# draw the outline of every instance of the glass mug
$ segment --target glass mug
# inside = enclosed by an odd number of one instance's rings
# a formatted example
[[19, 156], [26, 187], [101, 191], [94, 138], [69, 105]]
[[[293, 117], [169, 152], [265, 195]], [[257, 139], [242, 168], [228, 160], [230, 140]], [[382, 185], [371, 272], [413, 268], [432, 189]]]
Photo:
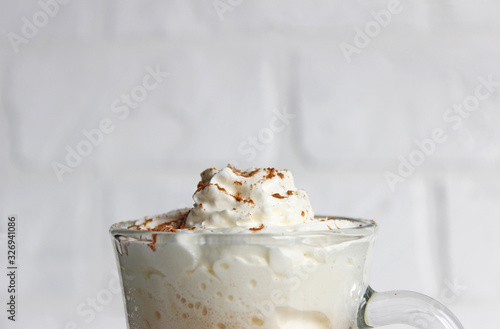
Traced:
[[110, 228], [120, 272], [129, 329], [228, 329], [232, 328], [251, 329], [348, 329], [377, 327], [394, 324], [406, 324], [416, 328], [435, 329], [464, 329], [453, 314], [439, 302], [418, 293], [405, 291], [375, 292], [367, 284], [377, 226], [373, 221], [331, 216], [331, 226], [351, 227], [324, 231], [302, 232], [225, 234], [192, 232], [152, 232], [126, 229], [134, 222], [117, 223]]

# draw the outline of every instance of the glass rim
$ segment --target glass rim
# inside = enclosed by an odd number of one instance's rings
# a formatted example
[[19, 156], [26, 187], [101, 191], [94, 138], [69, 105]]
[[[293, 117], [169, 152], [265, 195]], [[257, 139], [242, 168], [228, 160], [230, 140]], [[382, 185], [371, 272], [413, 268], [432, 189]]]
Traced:
[[267, 236], [271, 237], [276, 236], [284, 237], [287, 236], [296, 237], [300, 236], [327, 235], [352, 236], [367, 236], [375, 233], [378, 227], [377, 223], [373, 220], [340, 216], [330, 216], [316, 215], [315, 218], [329, 218], [333, 220], [344, 220], [358, 224], [357, 226], [345, 228], [338, 228], [330, 230], [293, 231], [279, 232], [261, 232], [257, 231], [241, 232], [232, 232], [234, 233], [219, 231], [212, 231], [206, 230], [194, 232], [193, 230], [180, 230], [176, 232], [150, 231], [144, 231], [127, 228], [137, 221], [135, 220], [124, 221], [115, 223], [109, 228], [109, 233], [113, 235], [134, 236], [150, 236], [154, 235], [171, 236], [182, 234], [187, 234], [199, 236], [217, 236], [240, 237], [256, 236], [263, 237]]

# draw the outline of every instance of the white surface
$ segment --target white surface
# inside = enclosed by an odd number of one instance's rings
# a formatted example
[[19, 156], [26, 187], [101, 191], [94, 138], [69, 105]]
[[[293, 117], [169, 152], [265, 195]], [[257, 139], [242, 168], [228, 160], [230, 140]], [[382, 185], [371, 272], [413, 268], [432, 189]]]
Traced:
[[[125, 328], [121, 298], [117, 295], [91, 320], [77, 311], [80, 304], [103, 293], [113, 280], [114, 258], [107, 230], [112, 223], [189, 205], [201, 170], [233, 161], [242, 167], [275, 166], [293, 171], [297, 187], [306, 189], [317, 213], [374, 218], [380, 225], [371, 282], [375, 289], [414, 289], [446, 301], [468, 328], [492, 327], [498, 306], [500, 265], [497, 232], [500, 167], [500, 87], [454, 130], [442, 114], [474, 93], [480, 76], [500, 81], [499, 4], [495, 1], [401, 1], [402, 10], [348, 64], [340, 48], [341, 42], [353, 43], [356, 27], [362, 28], [374, 18], [370, 11], [386, 10], [388, 1], [243, 1], [220, 19], [211, 2], [149, 0], [145, 1], [73, 1], [60, 7], [58, 13], [16, 54], [9, 43], [8, 32], [21, 33], [23, 16], [29, 19], [41, 8], [37, 2], [2, 2], [0, 8], [0, 232], [4, 233], [7, 214], [18, 214], [20, 223], [20, 283], [19, 328], [63, 328], [72, 320], [81, 328]], [[82, 129], [95, 129], [103, 118], [111, 118], [116, 128], [60, 183], [50, 166], [53, 161], [64, 162], [67, 146], [74, 148], [84, 137]], [[447, 138], [393, 193], [383, 177], [386, 171], [397, 172], [400, 156], [407, 158], [416, 148], [414, 140], [426, 140], [437, 127], [445, 131]], [[170, 75], [124, 120], [111, 110], [113, 101], [142, 83], [147, 68], [159, 66]], [[261, 143], [249, 153], [249, 141], [263, 136], [280, 110], [296, 116], [267, 143]], [[449, 284], [455, 282], [466, 287], [449, 300]], [[1, 275], [0, 288], [4, 292], [5, 277]]]

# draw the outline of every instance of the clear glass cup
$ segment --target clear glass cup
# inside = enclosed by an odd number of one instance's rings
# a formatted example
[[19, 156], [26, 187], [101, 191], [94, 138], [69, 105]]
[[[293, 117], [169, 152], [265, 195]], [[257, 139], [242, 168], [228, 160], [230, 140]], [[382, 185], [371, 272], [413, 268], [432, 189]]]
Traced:
[[[416, 328], [437, 329], [464, 328], [453, 314], [437, 301], [420, 294], [406, 291], [376, 292], [368, 286], [368, 278], [377, 227], [374, 221], [347, 218], [331, 217], [332, 230], [308, 232], [261, 233], [227, 234], [194, 231], [184, 232], [147, 232], [127, 229], [133, 222], [116, 223], [110, 229], [120, 270], [129, 329], [205, 329], [247, 328], [252, 329], [347, 329], [376, 327], [393, 324], [407, 324]], [[346, 222], [351, 227], [338, 229], [333, 226], [345, 227]]]

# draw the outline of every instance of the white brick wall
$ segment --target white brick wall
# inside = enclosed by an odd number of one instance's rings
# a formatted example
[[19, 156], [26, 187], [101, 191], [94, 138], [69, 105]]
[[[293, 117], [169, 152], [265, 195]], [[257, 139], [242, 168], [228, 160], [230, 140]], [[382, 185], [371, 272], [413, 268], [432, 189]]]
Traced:
[[[107, 230], [113, 222], [189, 205], [200, 171], [210, 166], [222, 167], [230, 161], [244, 166], [274, 166], [292, 169], [298, 186], [307, 190], [317, 213], [373, 218], [380, 226], [372, 275], [374, 289], [410, 289], [423, 292], [447, 303], [469, 329], [492, 327], [499, 303], [500, 247], [495, 231], [500, 214], [498, 203], [500, 196], [500, 88], [496, 87], [456, 128], [442, 116], [474, 93], [481, 77], [500, 81], [499, 4], [492, 0], [470, 2], [400, 1], [401, 12], [391, 16], [391, 21], [370, 42], [347, 60], [339, 45], [355, 42], [355, 28], [364, 29], [377, 13], [388, 8], [388, 1], [244, 1], [223, 13], [217, 13], [212, 1], [71, 1], [63, 6], [14, 51], [8, 33], [22, 34], [25, 16], [30, 21], [43, 10], [39, 2], [9, 1], [0, 5], [0, 223], [10, 214], [18, 214], [21, 222], [20, 244], [21, 284], [20, 326], [58, 329], [73, 321], [83, 328], [124, 328], [121, 297], [116, 295], [92, 321], [77, 312], [78, 307], [112, 283], [115, 265]], [[415, 141], [429, 139], [436, 128], [442, 129], [447, 137], [414, 173], [392, 191], [383, 176], [386, 171], [397, 173], [400, 157], [407, 159], [417, 148]], [[101, 140], [60, 183], [52, 169], [53, 161], [64, 163], [68, 147], [75, 149], [86, 140], [83, 130], [96, 130], [103, 118], [108, 118], [115, 130], [103, 134]], [[127, 114], [113, 111], [114, 102], [137, 89], [149, 71], [158, 67], [170, 74]], [[466, 286], [450, 299], [450, 284]]]

